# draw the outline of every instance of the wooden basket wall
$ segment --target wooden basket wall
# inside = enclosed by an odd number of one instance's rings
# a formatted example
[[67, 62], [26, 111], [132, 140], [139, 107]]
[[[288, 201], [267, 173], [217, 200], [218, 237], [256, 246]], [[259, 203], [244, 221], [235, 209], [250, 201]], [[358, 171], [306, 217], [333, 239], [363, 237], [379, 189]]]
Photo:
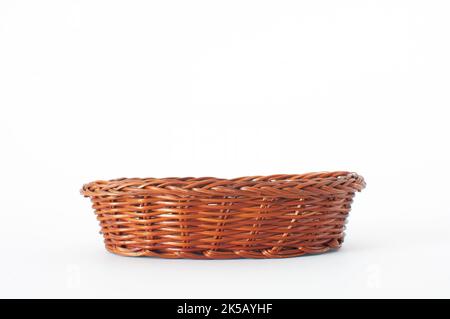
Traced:
[[167, 258], [223, 259], [228, 258], [269, 258], [290, 257], [313, 253], [320, 253], [341, 247], [344, 235], [344, 226], [356, 191], [361, 191], [365, 186], [364, 179], [355, 173], [345, 172], [322, 172], [296, 175], [251, 176], [232, 179], [205, 178], [126, 178], [107, 181], [97, 181], [84, 185], [81, 191], [83, 195], [90, 198], [100, 224], [106, 247], [110, 252], [127, 256], [155, 256]]

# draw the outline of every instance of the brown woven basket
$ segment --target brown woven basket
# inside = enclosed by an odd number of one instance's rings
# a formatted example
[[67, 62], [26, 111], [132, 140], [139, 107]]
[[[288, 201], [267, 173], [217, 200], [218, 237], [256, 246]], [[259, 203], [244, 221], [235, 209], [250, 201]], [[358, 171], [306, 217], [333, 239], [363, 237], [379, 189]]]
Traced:
[[84, 185], [81, 191], [84, 196], [91, 198], [104, 237], [107, 250], [120, 255], [131, 256], [155, 256], [167, 258], [223, 259], [230, 258], [274, 258], [298, 256], [313, 253], [320, 253], [340, 247], [343, 241], [345, 224], [355, 192], [360, 191], [366, 186], [363, 178], [355, 173], [345, 172], [322, 172], [297, 175], [252, 176], [232, 179], [205, 178], [125, 178], [106, 181], [97, 181]]

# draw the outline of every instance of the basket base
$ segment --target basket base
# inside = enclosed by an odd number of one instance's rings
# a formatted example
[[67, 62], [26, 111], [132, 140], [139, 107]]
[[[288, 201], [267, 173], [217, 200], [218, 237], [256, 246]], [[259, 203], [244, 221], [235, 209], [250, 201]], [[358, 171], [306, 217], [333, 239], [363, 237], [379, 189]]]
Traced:
[[341, 247], [342, 241], [340, 240], [333, 240], [322, 247], [282, 248], [277, 250], [273, 249], [268, 249], [256, 251], [247, 250], [229, 251], [207, 250], [195, 253], [183, 251], [157, 251], [153, 250], [131, 249], [108, 245], [105, 246], [108, 251], [118, 255], [130, 257], [154, 257], [170, 259], [241, 259], [245, 258], [250, 259], [263, 259], [286, 258], [296, 257], [306, 255], [320, 254], [328, 252], [328, 251], [337, 250]]

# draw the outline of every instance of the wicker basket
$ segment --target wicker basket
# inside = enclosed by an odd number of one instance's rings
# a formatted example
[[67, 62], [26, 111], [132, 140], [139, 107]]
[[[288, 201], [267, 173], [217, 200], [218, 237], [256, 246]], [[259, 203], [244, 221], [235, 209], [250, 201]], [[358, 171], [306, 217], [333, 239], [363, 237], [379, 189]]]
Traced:
[[120, 255], [131, 256], [154, 256], [168, 258], [221, 259], [236, 258], [274, 258], [298, 256], [313, 253], [320, 253], [340, 247], [343, 241], [345, 224], [355, 192], [360, 191], [366, 186], [363, 178], [355, 173], [345, 172], [321, 172], [298, 175], [253, 176], [231, 179], [205, 178], [134, 178], [92, 182], [83, 186], [81, 191], [84, 196], [91, 198], [104, 237], [107, 250]]

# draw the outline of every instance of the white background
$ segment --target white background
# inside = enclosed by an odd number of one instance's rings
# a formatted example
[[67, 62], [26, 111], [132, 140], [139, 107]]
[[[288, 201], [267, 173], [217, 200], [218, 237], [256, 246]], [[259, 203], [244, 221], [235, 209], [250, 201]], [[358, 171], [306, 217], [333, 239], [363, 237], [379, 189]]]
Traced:
[[[450, 87], [450, 4], [446, 1], [135, 1], [4, 1], [0, 1], [0, 297], [10, 297], [241, 298], [337, 298], [450, 297], [449, 127]], [[83, 182], [120, 177], [205, 176], [229, 177], [324, 170], [349, 170], [363, 174], [369, 186], [355, 197], [343, 248], [338, 252], [291, 259], [207, 261], [119, 257], [106, 252], [90, 202], [78, 194]]]

